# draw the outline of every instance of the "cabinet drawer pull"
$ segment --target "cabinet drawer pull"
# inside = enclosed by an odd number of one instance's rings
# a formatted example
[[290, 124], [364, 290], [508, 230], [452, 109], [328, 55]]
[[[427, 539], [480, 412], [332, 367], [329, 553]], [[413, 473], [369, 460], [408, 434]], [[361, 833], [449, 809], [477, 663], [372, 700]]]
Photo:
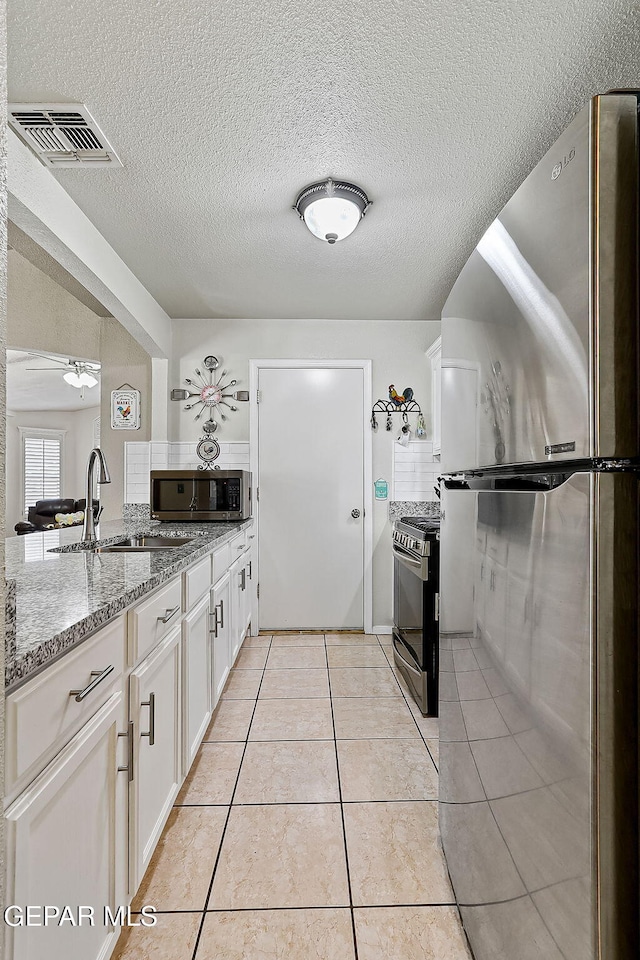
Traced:
[[150, 746], [153, 746], [155, 742], [155, 695], [152, 691], [149, 696], [149, 700], [141, 702], [141, 706], [149, 706], [149, 730], [146, 732], [141, 732], [140, 737], [148, 737]]
[[217, 612], [216, 614], [217, 607], [214, 607], [214, 611], [209, 613], [209, 617], [213, 619], [213, 625], [210, 629], [210, 633], [214, 633], [213, 634], [216, 639], [218, 635], [218, 625]]
[[127, 765], [118, 767], [118, 772], [128, 772], [128, 781], [132, 782], [134, 778], [134, 725], [133, 721], [128, 721], [127, 730], [125, 733], [118, 733], [118, 737], [127, 737], [127, 752], [128, 760]]
[[157, 620], [166, 624], [180, 609], [180, 604], [171, 609], [167, 608], [165, 611], [165, 617], [159, 616], [158, 615]]
[[244, 550], [245, 548], [244, 544], [242, 544], [237, 546], [237, 550], [240, 551]]
[[249, 561], [249, 579], [252, 580], [252, 561]]
[[69, 696], [74, 696], [77, 702], [82, 702], [114, 669], [114, 665], [110, 665], [102, 671], [91, 671], [90, 676], [94, 678], [86, 687], [80, 690], [72, 690], [69, 692]]
[[250, 540], [255, 539], [255, 535], [249, 535], [248, 538]]
[[222, 599], [215, 609], [217, 610], [220, 606], [220, 618], [218, 621], [216, 613], [216, 636], [217, 634], [217, 627], [224, 628], [224, 602]]

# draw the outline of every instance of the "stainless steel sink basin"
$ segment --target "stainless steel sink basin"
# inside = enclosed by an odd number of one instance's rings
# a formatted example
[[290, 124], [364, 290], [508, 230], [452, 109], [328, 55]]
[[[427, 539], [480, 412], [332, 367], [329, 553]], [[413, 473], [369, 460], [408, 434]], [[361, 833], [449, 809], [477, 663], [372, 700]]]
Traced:
[[193, 538], [166, 537], [160, 536], [139, 536], [125, 539], [109, 545], [93, 548], [93, 552], [99, 553], [116, 552], [147, 552], [170, 549], [175, 549], [193, 541]]

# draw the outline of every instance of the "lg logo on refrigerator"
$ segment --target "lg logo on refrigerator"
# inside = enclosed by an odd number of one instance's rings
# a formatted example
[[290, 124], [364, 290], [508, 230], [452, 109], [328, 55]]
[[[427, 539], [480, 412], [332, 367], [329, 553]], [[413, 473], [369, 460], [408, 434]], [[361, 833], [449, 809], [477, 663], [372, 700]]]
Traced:
[[576, 152], [573, 147], [566, 156], [563, 157], [562, 161], [555, 164], [552, 170], [551, 178], [555, 181], [560, 175], [566, 166], [575, 158]]

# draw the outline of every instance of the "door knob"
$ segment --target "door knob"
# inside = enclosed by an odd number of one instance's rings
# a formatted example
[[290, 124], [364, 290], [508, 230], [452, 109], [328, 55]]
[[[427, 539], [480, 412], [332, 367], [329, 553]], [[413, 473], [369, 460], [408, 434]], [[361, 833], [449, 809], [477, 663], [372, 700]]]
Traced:
[[357, 519], [360, 517], [361, 513], [359, 509], [355, 508], [351, 511], [351, 514], [352, 518]]

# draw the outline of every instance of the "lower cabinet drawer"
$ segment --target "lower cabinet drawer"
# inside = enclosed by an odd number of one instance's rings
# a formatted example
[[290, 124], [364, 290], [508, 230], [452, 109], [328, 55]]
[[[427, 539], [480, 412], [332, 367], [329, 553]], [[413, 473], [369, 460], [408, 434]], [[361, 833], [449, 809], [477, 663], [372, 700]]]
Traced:
[[246, 548], [247, 541], [246, 540], [246, 532], [243, 531], [232, 539], [229, 544], [230, 550], [230, 563], [233, 563], [235, 559], [237, 559]]
[[43, 766], [51, 758], [46, 754], [54, 744], [59, 744], [67, 732], [71, 736], [82, 722], [91, 717], [107, 700], [113, 692], [121, 687], [125, 655], [125, 618], [121, 616], [97, 632], [30, 681], [6, 698], [6, 754], [5, 759], [6, 793], [29, 770], [34, 776], [39, 766]]
[[230, 555], [230, 543], [228, 542], [221, 547], [214, 551], [212, 558], [212, 583], [214, 583], [222, 577], [226, 572], [231, 562]]
[[128, 612], [129, 624], [129, 664], [133, 665], [139, 662], [180, 620], [182, 609], [182, 579], [180, 574]]
[[184, 572], [184, 590], [185, 602], [184, 606], [185, 612], [188, 611], [210, 590], [212, 582], [212, 576], [211, 557], [208, 556]]

